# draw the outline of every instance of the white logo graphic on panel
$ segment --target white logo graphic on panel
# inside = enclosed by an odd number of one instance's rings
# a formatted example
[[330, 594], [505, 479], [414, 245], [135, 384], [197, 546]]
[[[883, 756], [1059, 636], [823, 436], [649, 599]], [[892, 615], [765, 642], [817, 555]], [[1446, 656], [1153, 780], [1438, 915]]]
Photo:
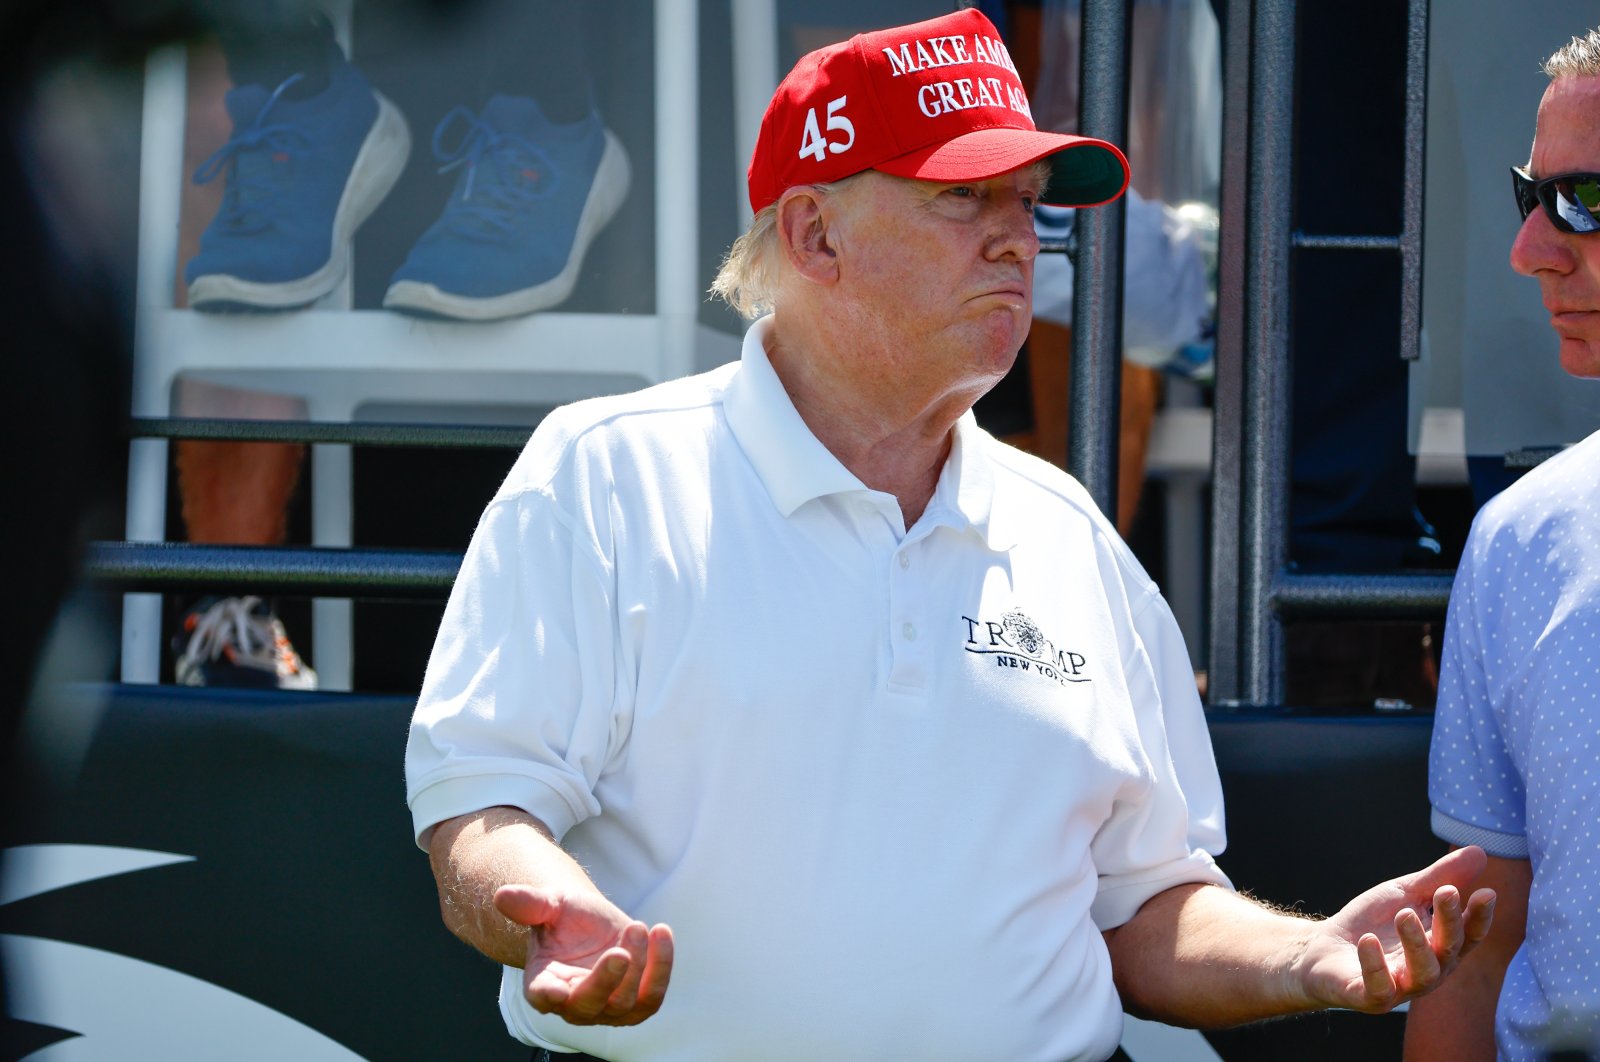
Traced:
[[[6, 966], [10, 1017], [79, 1034], [29, 1054], [27, 1062], [91, 1062], [113, 1057], [144, 1062], [168, 1062], [175, 1059], [226, 1059], [232, 1062], [281, 1062], [284, 1058], [317, 1062], [361, 1062], [360, 1056], [313, 1029], [269, 1007], [214, 984], [152, 963], [84, 946], [14, 934], [0, 935]], [[190, 861], [192, 856], [135, 849], [85, 845], [34, 845], [5, 849], [0, 905], [97, 879]]]

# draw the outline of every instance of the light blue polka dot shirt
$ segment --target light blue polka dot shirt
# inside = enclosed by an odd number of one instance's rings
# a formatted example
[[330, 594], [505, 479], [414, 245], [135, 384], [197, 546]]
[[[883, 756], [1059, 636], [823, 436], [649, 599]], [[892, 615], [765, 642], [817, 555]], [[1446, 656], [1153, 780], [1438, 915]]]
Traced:
[[1542, 1032], [1553, 1013], [1600, 1023], [1600, 432], [1541, 465], [1484, 507], [1475, 521], [1452, 591], [1431, 752], [1429, 788], [1435, 834], [1453, 844], [1479, 844], [1493, 856], [1531, 859], [1533, 878], [1526, 938], [1507, 971], [1495, 1020], [1499, 1057], [1519, 1062], [1541, 1058]]

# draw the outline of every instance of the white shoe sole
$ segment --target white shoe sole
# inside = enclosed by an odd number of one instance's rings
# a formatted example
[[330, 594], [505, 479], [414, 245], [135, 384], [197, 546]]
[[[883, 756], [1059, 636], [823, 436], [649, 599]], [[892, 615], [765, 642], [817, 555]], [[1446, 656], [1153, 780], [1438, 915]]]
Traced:
[[631, 168], [625, 151], [612, 132], [605, 130], [606, 144], [564, 268], [551, 279], [532, 287], [492, 297], [470, 297], [447, 292], [432, 284], [408, 279], [390, 285], [383, 302], [385, 309], [473, 321], [487, 321], [530, 314], [554, 307], [569, 297], [575, 286], [584, 257], [591, 242], [619, 210], [631, 185]]
[[211, 305], [284, 310], [302, 307], [330, 293], [343, 279], [348, 269], [351, 241], [357, 228], [366, 220], [388, 194], [403, 171], [410, 152], [411, 139], [407, 123], [397, 107], [376, 91], [378, 114], [357, 155], [334, 217], [329, 260], [320, 268], [307, 276], [287, 281], [270, 283], [257, 282], [226, 274], [200, 276], [188, 286], [188, 305], [199, 310]]

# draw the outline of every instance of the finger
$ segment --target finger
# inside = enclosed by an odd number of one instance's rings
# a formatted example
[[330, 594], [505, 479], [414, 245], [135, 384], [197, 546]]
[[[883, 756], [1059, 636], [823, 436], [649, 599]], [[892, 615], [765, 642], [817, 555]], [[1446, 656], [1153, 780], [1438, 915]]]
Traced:
[[1478, 889], [1469, 897], [1463, 919], [1464, 929], [1464, 941], [1461, 951], [1463, 955], [1470, 951], [1488, 935], [1492, 926], [1497, 895], [1493, 889]]
[[674, 940], [670, 928], [663, 924], [658, 924], [649, 930], [647, 963], [641, 979], [635, 1009], [641, 1021], [659, 1010], [667, 990], [674, 961]]
[[1358, 939], [1357, 952], [1362, 974], [1364, 991], [1368, 1002], [1386, 1006], [1395, 996], [1396, 987], [1388, 967], [1386, 957], [1381, 943], [1375, 934], [1367, 933]]
[[1430, 934], [1433, 951], [1443, 966], [1448, 966], [1458, 955], [1464, 941], [1461, 898], [1459, 891], [1453, 886], [1442, 886], [1435, 894], [1433, 906], [1434, 912]]
[[1395, 914], [1394, 925], [1401, 942], [1405, 961], [1406, 980], [1411, 990], [1425, 990], [1432, 987], [1438, 980], [1441, 968], [1439, 960], [1430, 943], [1427, 932], [1415, 910], [1405, 909]]
[[622, 980], [607, 1000], [604, 1010], [605, 1015], [622, 1016], [632, 1012], [647, 957], [648, 929], [642, 922], [634, 922], [625, 928], [620, 939], [620, 946], [629, 953], [630, 959]]
[[528, 885], [508, 884], [497, 889], [493, 898], [495, 908], [510, 921], [527, 926], [543, 925], [554, 920], [559, 904], [555, 896], [548, 891]]
[[593, 1024], [602, 1016], [609, 998], [627, 974], [628, 968], [632, 963], [628, 952], [620, 948], [612, 948], [605, 952], [590, 971], [572, 986], [570, 993], [555, 1012], [572, 1024]]
[[566, 1003], [571, 994], [572, 984], [583, 973], [563, 964], [548, 963], [537, 967], [530, 963], [524, 972], [524, 996], [535, 1009], [542, 1013], [553, 1013]]
[[1476, 879], [1487, 867], [1487, 856], [1481, 848], [1474, 846], [1465, 846], [1448, 853], [1429, 866], [1397, 880], [1407, 894], [1419, 902], [1424, 902], [1433, 896], [1437, 889], [1446, 884], [1464, 885]]

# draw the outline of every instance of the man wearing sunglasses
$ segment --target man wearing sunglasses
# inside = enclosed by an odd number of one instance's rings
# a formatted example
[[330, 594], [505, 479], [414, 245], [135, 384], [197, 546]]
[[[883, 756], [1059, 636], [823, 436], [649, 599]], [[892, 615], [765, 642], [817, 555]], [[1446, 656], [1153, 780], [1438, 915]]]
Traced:
[[[1499, 895], [1491, 934], [1438, 993], [1414, 1003], [1407, 1023], [1406, 1060], [1546, 1059], [1565, 1049], [1593, 1058], [1600, 1049], [1600, 739], [1600, 431], [1540, 466], [1484, 507], [1474, 524], [1452, 592], [1430, 766], [1434, 832], [1454, 846], [1479, 845], [1492, 857], [1483, 881]], [[1600, 379], [1600, 28], [1557, 50], [1543, 66], [1551, 80], [1540, 105], [1530, 161], [1513, 169], [1514, 193], [1523, 222], [1509, 256], [1514, 270], [1538, 280], [1566, 373]]]

